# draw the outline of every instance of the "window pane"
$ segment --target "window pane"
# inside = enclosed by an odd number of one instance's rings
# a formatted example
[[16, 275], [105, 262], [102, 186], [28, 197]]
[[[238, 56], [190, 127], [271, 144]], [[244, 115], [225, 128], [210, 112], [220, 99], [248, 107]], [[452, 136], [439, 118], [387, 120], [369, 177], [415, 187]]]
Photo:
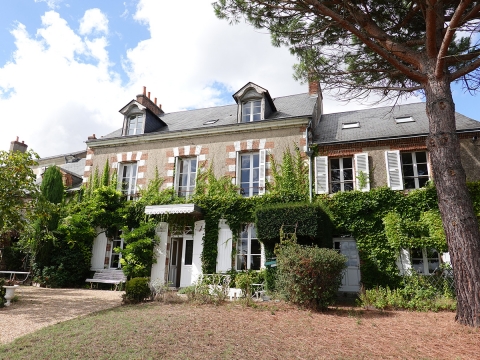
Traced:
[[190, 164], [190, 170], [192, 173], [196, 173], [197, 161], [197, 159], [191, 159]]
[[344, 191], [353, 191], [353, 182], [345, 182], [344, 185]]
[[428, 168], [426, 164], [421, 164], [417, 165], [417, 171], [419, 176], [426, 175], [428, 175]]
[[256, 239], [257, 237], [257, 233], [255, 225], [252, 225], [250, 228], [250, 234], [252, 239]]
[[403, 168], [403, 175], [406, 176], [414, 176], [414, 174], [413, 165], [404, 165]]
[[260, 121], [261, 119], [261, 115], [259, 114], [254, 114], [253, 117], [253, 119], [251, 120], [256, 121]]
[[343, 180], [347, 181], [348, 180], [353, 180], [353, 170], [344, 170], [343, 173]]
[[242, 170], [241, 173], [241, 182], [244, 183], [249, 183], [250, 177], [250, 170]]
[[340, 164], [339, 159], [331, 159], [330, 161], [330, 165], [332, 170], [335, 169], [340, 169]]
[[332, 183], [332, 193], [335, 193], [341, 191], [341, 188], [340, 183]]
[[253, 166], [254, 168], [258, 168], [259, 166], [259, 154], [254, 154], [252, 155], [253, 161]]
[[416, 162], [419, 163], [426, 163], [427, 161], [427, 159], [426, 152], [416, 152], [415, 154], [416, 158]]
[[404, 181], [404, 185], [405, 189], [415, 189], [415, 182], [414, 178], [405, 178]]
[[251, 242], [251, 254], [260, 254], [261, 252], [260, 242], [258, 240], [254, 239], [252, 239]]
[[193, 240], [186, 240], [185, 251], [185, 265], [192, 265], [193, 259]]
[[260, 270], [261, 262], [261, 256], [259, 255], [252, 255], [251, 258], [250, 269], [253, 270]]
[[241, 165], [242, 169], [250, 168], [250, 156], [244, 155], [242, 155], [241, 158]]
[[412, 154], [410, 153], [402, 153], [401, 156], [402, 160], [402, 164], [411, 164], [413, 163], [412, 158]]
[[350, 168], [354, 167], [352, 165], [352, 158], [343, 158], [343, 165], [344, 169], [346, 168]]
[[257, 182], [258, 184], [259, 178], [259, 169], [257, 168], [258, 169], [253, 169], [253, 173], [252, 180], [253, 182]]
[[340, 170], [332, 170], [331, 173], [331, 178], [332, 182], [336, 181], [340, 181]]
[[236, 269], [239, 270], [247, 270], [246, 262], [247, 260], [247, 256], [245, 255], [237, 255], [237, 259], [236, 259], [237, 264]]
[[429, 180], [428, 177], [420, 177], [422, 178], [418, 178], [419, 186], [419, 187], [423, 187], [427, 185], [426, 184], [428, 181]]

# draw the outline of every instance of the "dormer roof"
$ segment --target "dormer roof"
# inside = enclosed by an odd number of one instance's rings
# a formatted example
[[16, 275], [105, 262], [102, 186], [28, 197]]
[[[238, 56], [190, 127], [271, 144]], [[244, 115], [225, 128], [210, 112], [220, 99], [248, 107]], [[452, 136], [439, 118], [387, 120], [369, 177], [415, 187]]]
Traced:
[[277, 110], [273, 101], [267, 89], [264, 88], [252, 82], [249, 82], [245, 85], [239, 90], [236, 93], [232, 95], [235, 100], [237, 104], [241, 104], [244, 99], [248, 94], [248, 90], [251, 89], [255, 90], [257, 93], [264, 96], [266, 101], [268, 101], [269, 104], [272, 112], [278, 111]]

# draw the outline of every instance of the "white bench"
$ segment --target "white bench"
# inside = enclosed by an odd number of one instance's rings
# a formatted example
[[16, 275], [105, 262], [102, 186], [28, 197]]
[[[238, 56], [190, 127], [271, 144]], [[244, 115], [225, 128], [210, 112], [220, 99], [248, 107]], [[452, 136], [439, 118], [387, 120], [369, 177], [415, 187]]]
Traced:
[[122, 270], [110, 269], [105, 269], [103, 270], [98, 270], [94, 273], [93, 278], [86, 279], [87, 284], [89, 281], [92, 289], [94, 283], [100, 283], [111, 284], [115, 285], [115, 292], [121, 283], [125, 283], [127, 279], [125, 275]]

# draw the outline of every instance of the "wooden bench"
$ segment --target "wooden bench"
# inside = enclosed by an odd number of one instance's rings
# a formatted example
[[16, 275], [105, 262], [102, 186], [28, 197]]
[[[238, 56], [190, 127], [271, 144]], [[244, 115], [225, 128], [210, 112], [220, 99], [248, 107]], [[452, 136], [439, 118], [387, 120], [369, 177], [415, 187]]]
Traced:
[[89, 281], [92, 289], [94, 283], [100, 283], [111, 284], [115, 285], [115, 292], [121, 283], [125, 283], [127, 279], [122, 270], [110, 269], [106, 269], [102, 270], [97, 270], [94, 274], [92, 279], [86, 279], [87, 284]]

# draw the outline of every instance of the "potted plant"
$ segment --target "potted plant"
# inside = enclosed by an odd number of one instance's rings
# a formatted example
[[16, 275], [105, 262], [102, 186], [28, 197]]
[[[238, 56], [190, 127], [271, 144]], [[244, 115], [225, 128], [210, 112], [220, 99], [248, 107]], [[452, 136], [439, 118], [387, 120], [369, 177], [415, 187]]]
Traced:
[[6, 301], [5, 306], [10, 306], [11, 302], [15, 295], [15, 289], [20, 285], [15, 284], [15, 281], [13, 280], [6, 280], [5, 282], [5, 286], [4, 284], [3, 287], [5, 290], [5, 296], [4, 296]]

